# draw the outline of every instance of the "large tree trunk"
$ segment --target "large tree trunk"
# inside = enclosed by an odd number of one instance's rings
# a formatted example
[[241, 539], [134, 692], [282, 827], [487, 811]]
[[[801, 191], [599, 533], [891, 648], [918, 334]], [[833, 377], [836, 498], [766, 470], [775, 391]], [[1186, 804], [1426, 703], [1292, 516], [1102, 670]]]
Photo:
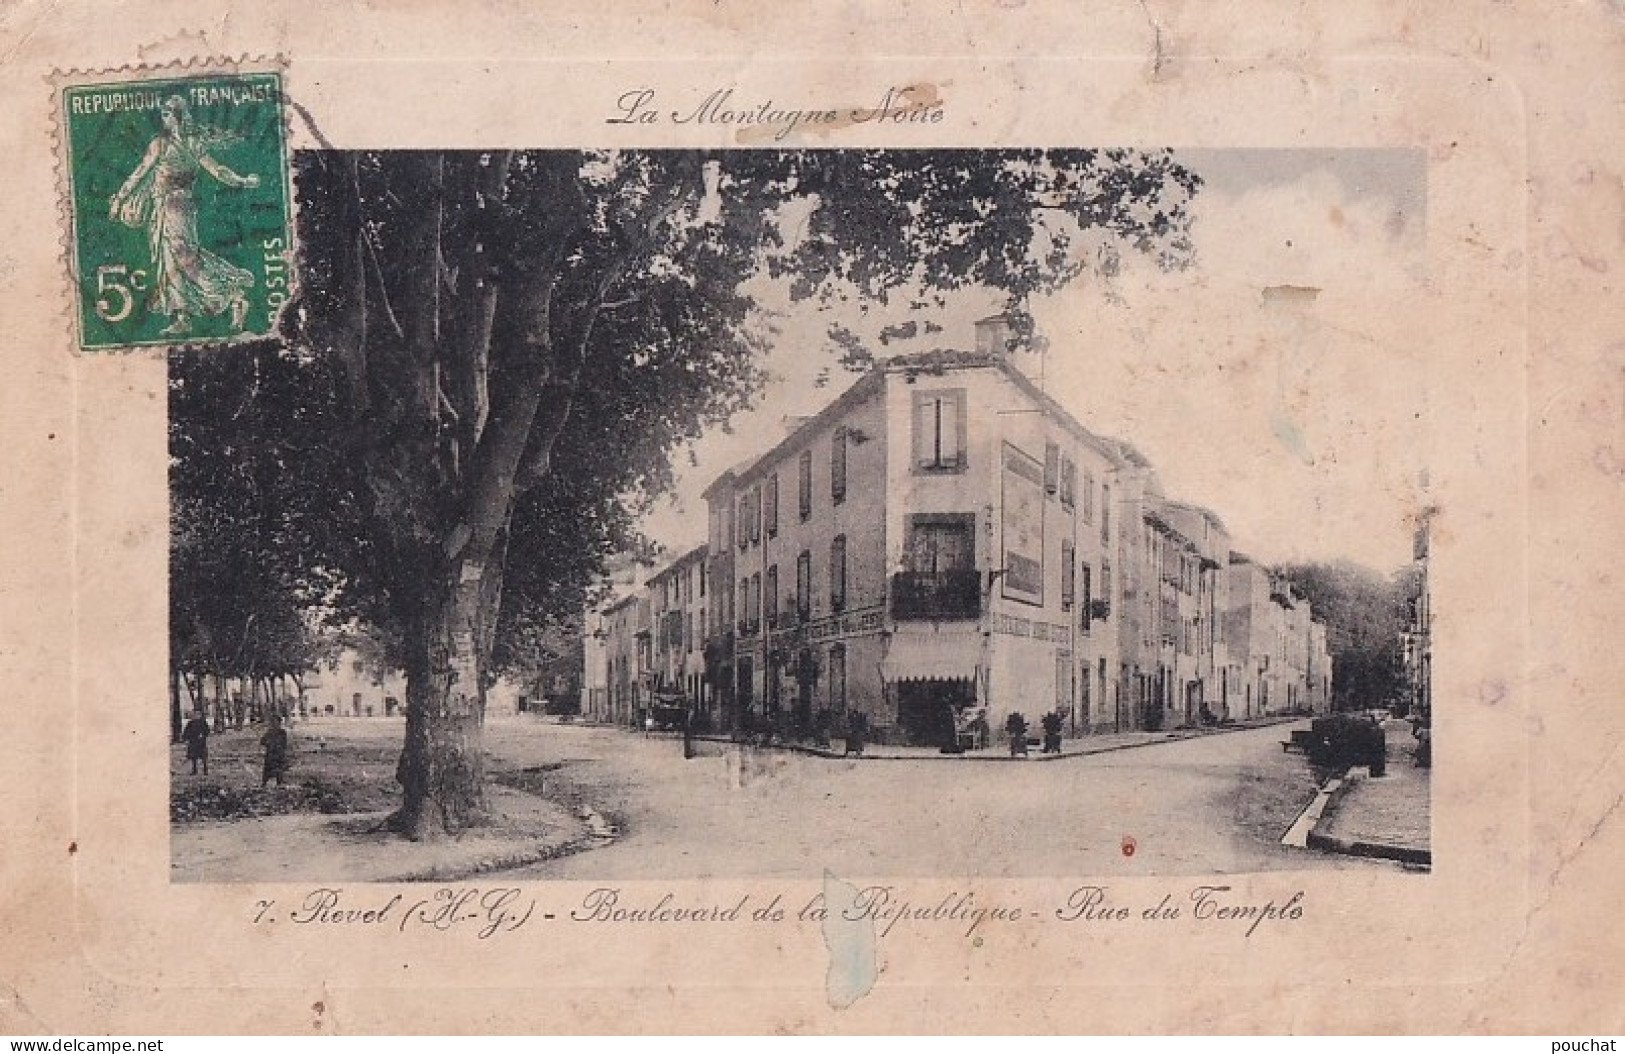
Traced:
[[402, 807], [391, 819], [391, 826], [414, 839], [432, 838], [480, 824], [485, 817], [483, 730], [488, 642], [497, 613], [479, 565], [464, 562], [458, 570], [454, 586], [431, 592], [407, 643], [408, 659], [405, 739], [396, 774], [403, 789]]
[[180, 743], [183, 727], [183, 714], [180, 693], [180, 683], [182, 674], [178, 666], [172, 665], [170, 683], [170, 717], [171, 743]]
[[[515, 497], [549, 472], [552, 445], [568, 418], [593, 326], [609, 291], [646, 248], [652, 233], [700, 183], [657, 196], [644, 219], [590, 254], [583, 239], [593, 215], [580, 182], [582, 158], [570, 153], [535, 155], [516, 185], [510, 185], [511, 157], [493, 154], [391, 154], [364, 172], [358, 154], [333, 169], [337, 229], [356, 234], [337, 241], [333, 275], [355, 291], [324, 340], [339, 353], [368, 443], [365, 465], [370, 539], [406, 646], [407, 725], [397, 773], [404, 798], [391, 824], [414, 838], [454, 832], [480, 822], [484, 814], [482, 739], [487, 664], [493, 647], [506, 553], [506, 533]], [[565, 282], [573, 260], [593, 257], [595, 281]], [[562, 287], [569, 299], [567, 316], [555, 326], [554, 301]]]

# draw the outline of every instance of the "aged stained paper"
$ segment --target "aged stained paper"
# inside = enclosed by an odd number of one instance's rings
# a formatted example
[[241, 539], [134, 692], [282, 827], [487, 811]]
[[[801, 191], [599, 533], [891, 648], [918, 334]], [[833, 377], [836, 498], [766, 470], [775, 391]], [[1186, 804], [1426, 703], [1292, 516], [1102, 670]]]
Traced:
[[[1602, 3], [1551, 11], [1486, 4], [1434, 15], [1374, 2], [1329, 15], [1162, 4], [915, 6], [867, 4], [842, 11], [707, 4], [636, 8], [488, 6], [474, 13], [421, 4], [386, 13], [62, 4], [14, 5], [3, 17], [6, 320], [4, 638], [6, 717], [0, 1030], [12, 1033], [527, 1031], [1619, 1032], [1619, 661], [1612, 643], [1625, 393], [1620, 361], [1620, 10]], [[627, 903], [786, 904], [790, 917], [703, 926], [569, 921], [598, 885], [589, 877], [517, 884], [548, 921], [481, 938], [478, 927], [255, 926], [258, 904], [300, 900], [319, 884], [172, 883], [163, 725], [154, 718], [166, 692], [166, 371], [160, 352], [80, 353], [75, 339], [57, 99], [62, 76], [254, 57], [282, 68], [293, 148], [724, 147], [753, 141], [732, 126], [609, 124], [629, 91], [696, 103], [718, 87], [791, 105], [861, 106], [900, 85], [929, 88], [945, 116], [938, 124], [821, 128], [799, 145], [961, 147], [1053, 145], [1408, 152], [1425, 168], [1425, 222], [1395, 285], [1373, 281], [1351, 262], [1336, 323], [1357, 333], [1317, 358], [1316, 318], [1260, 323], [1267, 293], [1216, 299], [1202, 327], [1163, 327], [1153, 359], [1180, 400], [1233, 399], [1238, 420], [1296, 410], [1346, 493], [1333, 515], [1360, 515], [1360, 499], [1434, 517], [1435, 695], [1441, 732], [1433, 776], [1433, 869], [1425, 875], [1387, 867], [1226, 874], [1165, 864], [1140, 874], [832, 874], [814, 857], [798, 875], [752, 876], [748, 864], [701, 882], [688, 869], [614, 880]], [[886, 882], [923, 904], [966, 892], [1027, 915], [1014, 925], [827, 926], [793, 917], [820, 891]], [[1205, 885], [1228, 885], [1239, 902], [1302, 902], [1301, 917], [1262, 927], [1142, 920], [1140, 909]], [[1120, 925], [1062, 920], [1069, 896], [1083, 885], [1104, 885], [1135, 917]], [[1367, 396], [1371, 421], [1316, 421], [1316, 390], [1342, 387]], [[1211, 369], [1227, 333], [1259, 340], [1221, 358], [1276, 371], [1276, 382], [1248, 386]], [[409, 886], [351, 889], [356, 908], [435, 895]], [[1428, 396], [1409, 425], [1382, 412], [1413, 387]], [[1099, 803], [1042, 802], [1055, 817]], [[1428, 489], [1404, 470], [1420, 450]], [[1217, 275], [1226, 261], [1221, 243], [1206, 250]], [[1283, 365], [1271, 338], [1295, 349]]]

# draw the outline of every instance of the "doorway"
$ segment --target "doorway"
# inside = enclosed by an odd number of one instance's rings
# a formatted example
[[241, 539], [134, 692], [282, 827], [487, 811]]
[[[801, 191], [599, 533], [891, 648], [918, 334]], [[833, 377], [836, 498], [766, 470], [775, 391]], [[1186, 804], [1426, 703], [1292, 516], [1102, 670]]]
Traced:
[[976, 704], [973, 678], [951, 679], [907, 680], [897, 684], [898, 723], [904, 742], [909, 745], [939, 747], [955, 745], [955, 711]]

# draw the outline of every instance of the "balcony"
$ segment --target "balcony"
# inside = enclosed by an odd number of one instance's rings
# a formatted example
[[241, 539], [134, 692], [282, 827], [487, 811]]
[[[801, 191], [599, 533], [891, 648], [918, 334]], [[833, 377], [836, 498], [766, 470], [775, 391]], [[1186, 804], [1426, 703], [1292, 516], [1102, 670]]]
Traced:
[[936, 621], [977, 619], [980, 614], [980, 584], [978, 572], [972, 568], [937, 572], [898, 572], [892, 576], [891, 595], [891, 613], [895, 620], [929, 620]]

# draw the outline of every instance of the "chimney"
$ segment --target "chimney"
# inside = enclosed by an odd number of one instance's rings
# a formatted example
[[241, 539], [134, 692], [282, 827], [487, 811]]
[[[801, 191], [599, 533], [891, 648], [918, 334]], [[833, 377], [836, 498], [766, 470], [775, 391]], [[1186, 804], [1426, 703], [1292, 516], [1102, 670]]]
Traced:
[[975, 322], [975, 348], [977, 353], [1002, 356], [1007, 353], [1012, 334], [1010, 322], [1005, 315], [995, 315]]

